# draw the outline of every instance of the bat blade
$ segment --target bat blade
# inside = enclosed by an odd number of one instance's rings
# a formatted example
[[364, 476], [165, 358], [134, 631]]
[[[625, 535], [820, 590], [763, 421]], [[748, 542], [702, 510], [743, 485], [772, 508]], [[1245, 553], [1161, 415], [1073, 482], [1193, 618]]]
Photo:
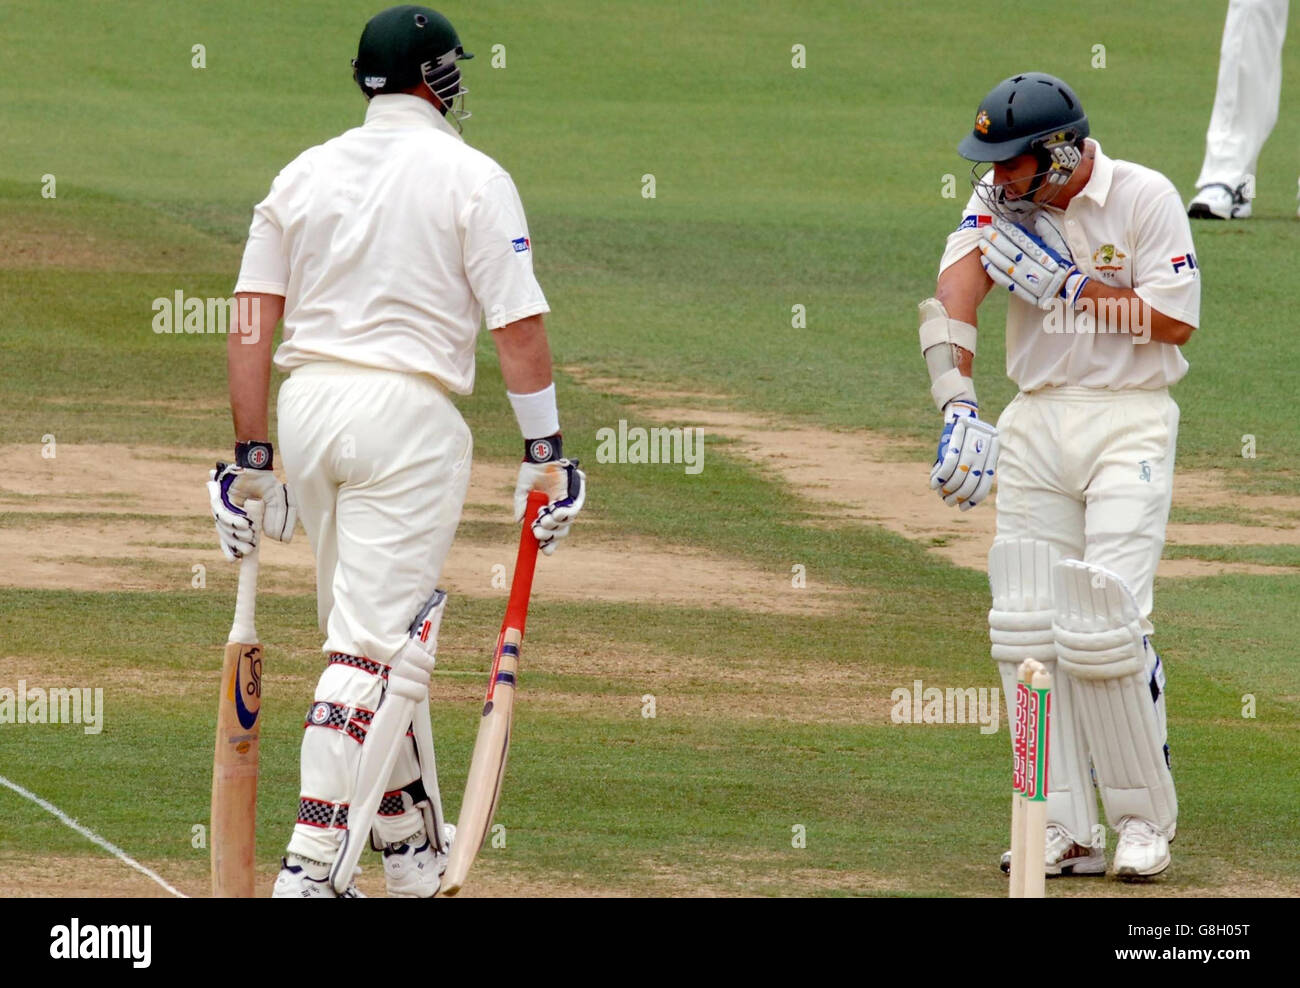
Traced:
[[254, 895], [254, 838], [259, 759], [262, 650], [259, 644], [230, 643], [225, 648], [213, 770], [210, 840], [213, 897], [249, 898]]
[[[258, 569], [258, 551], [255, 547], [241, 559], [234, 621], [224, 653], [214, 753], [209, 840], [213, 897], [249, 898], [254, 895], [256, 803], [258, 775], [263, 664], [263, 651], [254, 626], [256, 588]], [[255, 525], [261, 525], [262, 503], [251, 500], [244, 506]]]
[[548, 501], [543, 493], [533, 492], [529, 496], [506, 614], [498, 639], [454, 841], [440, 889], [444, 895], [455, 896], [463, 886], [470, 867], [487, 838], [501, 791], [510, 743], [520, 653], [538, 548], [531, 529], [537, 513]]
[[441, 887], [443, 894], [453, 897], [462, 888], [473, 860], [486, 840], [500, 795], [510, 744], [521, 636], [518, 629], [508, 629], [499, 652], [488, 694], [485, 701], [473, 753], [455, 839]]

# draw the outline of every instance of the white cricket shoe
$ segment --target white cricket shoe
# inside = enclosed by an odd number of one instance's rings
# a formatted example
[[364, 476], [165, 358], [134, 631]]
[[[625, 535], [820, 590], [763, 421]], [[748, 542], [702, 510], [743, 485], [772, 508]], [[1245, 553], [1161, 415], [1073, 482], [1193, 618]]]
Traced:
[[389, 845], [382, 853], [389, 897], [408, 898], [432, 898], [439, 890], [442, 876], [446, 869], [451, 845], [455, 838], [455, 824], [443, 823], [444, 841], [447, 853], [436, 853], [423, 829], [405, 841]]
[[1202, 186], [1187, 207], [1188, 217], [1196, 219], [1244, 219], [1250, 217], [1252, 210], [1252, 203], [1244, 195], [1245, 184], [1234, 188], [1221, 182]]
[[1058, 824], [1049, 824], [1046, 832], [1045, 861], [1046, 874], [1050, 877], [1059, 877], [1063, 875], [1104, 875], [1107, 870], [1104, 849], [1077, 843], [1069, 832]]
[[1117, 878], [1124, 879], [1135, 879], [1155, 876], [1166, 870], [1171, 862], [1168, 839], [1149, 821], [1131, 816], [1122, 818], [1117, 825], [1118, 837], [1114, 860], [1114, 871]]
[[[1057, 824], [1047, 824], [1045, 851], [1045, 873], [1047, 877], [1104, 875], [1106, 869], [1104, 850], [1077, 843], [1065, 828]], [[1008, 849], [1001, 857], [1000, 867], [1003, 872], [1009, 874], [1011, 853]]]
[[282, 866], [272, 893], [272, 898], [361, 898], [365, 895], [353, 884], [341, 895], [336, 894], [329, 880], [330, 865], [290, 854], [282, 858]]

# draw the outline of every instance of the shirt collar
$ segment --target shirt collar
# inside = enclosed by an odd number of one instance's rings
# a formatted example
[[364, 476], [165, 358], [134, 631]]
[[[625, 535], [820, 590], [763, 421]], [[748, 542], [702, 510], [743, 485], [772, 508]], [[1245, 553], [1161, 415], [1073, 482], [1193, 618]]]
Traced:
[[1093, 162], [1092, 173], [1084, 187], [1074, 198], [1085, 197], [1091, 199], [1099, 206], [1104, 206], [1111, 186], [1114, 168], [1114, 161], [1102, 152], [1101, 145], [1089, 137], [1088, 142], [1093, 146], [1095, 153]]
[[463, 137], [456, 130], [429, 101], [411, 94], [378, 94], [370, 100], [366, 111], [365, 126], [402, 127], [431, 126], [463, 142]]

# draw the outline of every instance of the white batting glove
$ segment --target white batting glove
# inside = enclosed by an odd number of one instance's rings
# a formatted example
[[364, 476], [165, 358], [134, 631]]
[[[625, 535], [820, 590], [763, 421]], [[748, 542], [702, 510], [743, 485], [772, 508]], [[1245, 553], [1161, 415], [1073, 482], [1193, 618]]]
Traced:
[[1040, 308], [1049, 309], [1061, 298], [1072, 308], [1076, 307], [1084, 288], [1090, 279], [1077, 268], [1065, 242], [1046, 217], [1039, 215], [1035, 221], [1036, 233], [1000, 217], [994, 217], [991, 224], [982, 228], [979, 248], [983, 258], [982, 264], [990, 280], [1027, 299]]
[[579, 461], [563, 458], [559, 434], [547, 438], [526, 441], [525, 458], [521, 465], [514, 497], [515, 522], [522, 521], [527, 505], [528, 494], [535, 490], [545, 492], [549, 503], [540, 510], [532, 528], [542, 552], [549, 555], [554, 553], [558, 540], [567, 536], [572, 522], [581, 511], [585, 503], [586, 483], [585, 473], [579, 469]]
[[[210, 475], [207, 487], [219, 541], [227, 560], [236, 561], [257, 544], [260, 531], [283, 543], [291, 541], [296, 521], [296, 509], [289, 486], [279, 482], [271, 469], [273, 449], [270, 443], [257, 442], [236, 444], [236, 465], [218, 463]], [[255, 528], [242, 507], [249, 498], [263, 501], [264, 515], [259, 530]]]
[[979, 419], [977, 407], [969, 403], [954, 401], [946, 405], [944, 426], [930, 478], [930, 487], [938, 491], [946, 504], [958, 506], [964, 511], [974, 507], [988, 495], [993, 483], [999, 449], [998, 433], [994, 426]]

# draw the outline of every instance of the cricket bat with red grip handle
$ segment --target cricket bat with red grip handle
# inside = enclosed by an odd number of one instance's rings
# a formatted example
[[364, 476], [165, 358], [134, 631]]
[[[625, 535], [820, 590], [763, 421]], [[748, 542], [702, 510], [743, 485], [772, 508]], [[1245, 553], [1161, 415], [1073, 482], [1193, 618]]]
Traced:
[[486, 839], [500, 794], [509, 749], [520, 651], [539, 546], [531, 527], [539, 511], [549, 501], [544, 493], [536, 491], [529, 494], [507, 608], [497, 641], [455, 837], [441, 885], [443, 895], [455, 896], [462, 888], [471, 865]]

